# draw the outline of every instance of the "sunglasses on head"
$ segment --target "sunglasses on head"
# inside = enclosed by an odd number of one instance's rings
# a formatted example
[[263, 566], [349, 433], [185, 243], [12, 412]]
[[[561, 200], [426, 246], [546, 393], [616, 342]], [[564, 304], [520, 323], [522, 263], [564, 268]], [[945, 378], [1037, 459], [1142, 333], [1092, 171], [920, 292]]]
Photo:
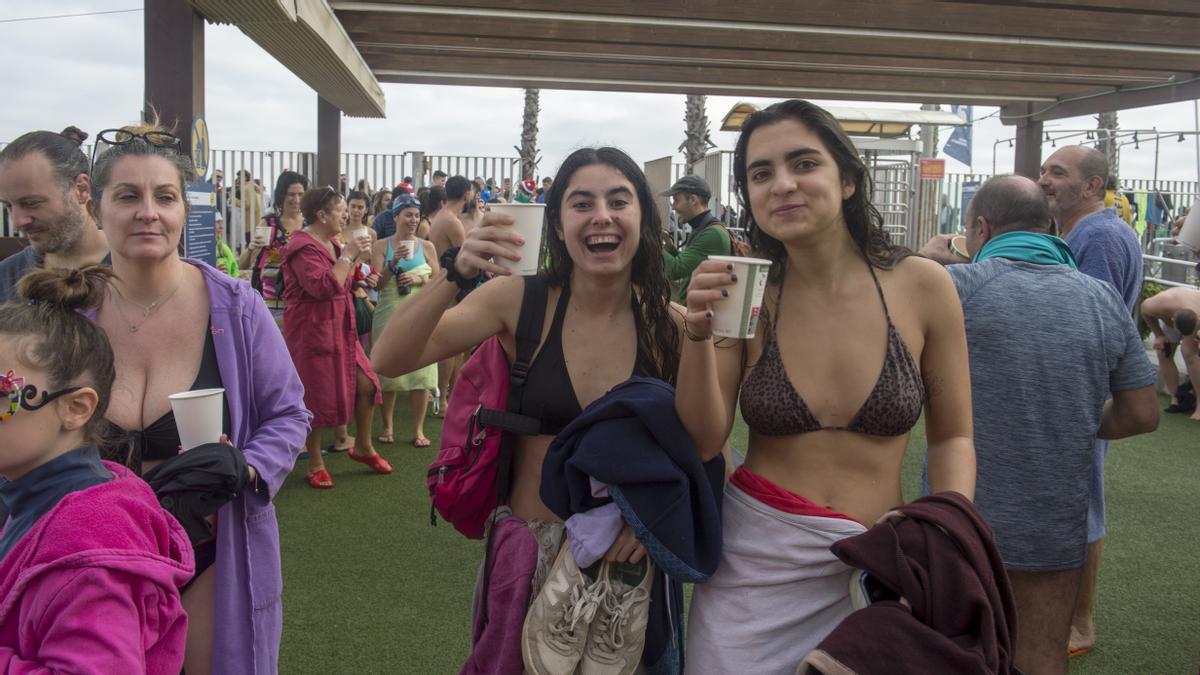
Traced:
[[136, 140], [141, 140], [155, 147], [172, 149], [179, 152], [182, 145], [181, 139], [173, 134], [166, 132], [154, 131], [143, 133], [137, 133], [122, 129], [104, 129], [97, 134], [97, 141], [93, 144], [91, 162], [94, 166], [97, 150], [102, 143], [110, 147], [117, 147], [127, 145]]
[[0, 398], [8, 398], [8, 407], [0, 411], [0, 422], [8, 420], [19, 410], [23, 408], [30, 411], [36, 411], [59, 397], [78, 391], [83, 387], [77, 386], [64, 388], [54, 392], [42, 392], [40, 400], [35, 403], [28, 402], [37, 398], [39, 389], [34, 385], [26, 385], [23, 377], [15, 376], [14, 371], [10, 369], [6, 374], [0, 377]]

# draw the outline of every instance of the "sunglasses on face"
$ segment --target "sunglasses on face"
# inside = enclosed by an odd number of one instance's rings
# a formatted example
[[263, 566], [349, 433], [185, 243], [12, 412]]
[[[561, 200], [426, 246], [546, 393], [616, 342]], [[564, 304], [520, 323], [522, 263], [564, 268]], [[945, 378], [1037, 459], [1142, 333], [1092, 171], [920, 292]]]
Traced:
[[168, 132], [157, 132], [137, 133], [121, 129], [106, 129], [99, 132], [97, 136], [97, 142], [93, 144], [91, 162], [94, 167], [97, 150], [102, 143], [110, 147], [123, 146], [139, 139], [155, 147], [172, 149], [177, 152], [181, 151], [182, 142], [180, 138]]
[[15, 376], [14, 371], [10, 369], [4, 376], [0, 376], [0, 400], [7, 399], [8, 403], [7, 407], [0, 410], [0, 422], [6, 421], [22, 408], [31, 411], [36, 411], [59, 397], [78, 391], [83, 387], [77, 386], [64, 388], [54, 392], [42, 392], [40, 400], [35, 403], [29, 403], [38, 397], [38, 388], [34, 385], [26, 385], [23, 377]]

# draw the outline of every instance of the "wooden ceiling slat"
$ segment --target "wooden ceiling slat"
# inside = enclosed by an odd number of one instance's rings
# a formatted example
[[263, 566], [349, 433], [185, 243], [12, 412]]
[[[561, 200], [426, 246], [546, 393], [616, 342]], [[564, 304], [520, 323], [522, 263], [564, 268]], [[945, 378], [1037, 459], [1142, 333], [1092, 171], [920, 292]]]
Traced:
[[[739, 22], [942, 33], [1065, 40], [1102, 40], [1107, 42], [1194, 48], [1200, 31], [1200, 17], [1193, 11], [1142, 12], [1140, 3], [1127, 3], [1124, 9], [1108, 6], [1101, 10], [1079, 5], [981, 2], [977, 3], [947, 2], [939, 0], [808, 0], [782, 3], [772, 0], [743, 0], [733, 7], [724, 0], [688, 0], [685, 12], [677, 0], [573, 0], [568, 4], [557, 0], [507, 0], [502, 9], [540, 14], [567, 12], [577, 14], [702, 20], [734, 25]], [[457, 0], [452, 6], [460, 9], [486, 11], [500, 8], [493, 0]], [[444, 7], [444, 0], [389, 0], [373, 4], [399, 6]], [[337, 1], [335, 8], [346, 5]]]
[[[712, 31], [703, 34], [703, 47], [740, 50], [751, 44], [754, 49], [787, 52], [821, 53], [851, 62], [862, 57], [928, 58], [972, 62], [1025, 64], [1043, 67], [1127, 68], [1136, 70], [1175, 71], [1200, 70], [1200, 57], [1164, 53], [1136, 54], [1023, 45], [936, 44], [915, 40], [856, 40], [838, 36], [818, 35], [801, 36], [779, 33], [760, 32], [745, 34], [735, 31]], [[417, 33], [508, 41], [516, 46], [522, 36], [569, 45], [573, 43], [600, 43], [612, 45], [614, 49], [651, 45], [679, 50], [683, 53], [697, 49], [697, 31], [683, 28], [628, 25], [566, 23], [557, 21], [523, 21], [512, 19], [475, 20], [463, 16], [420, 17], [421, 30], [414, 30], [415, 17], [385, 13], [339, 12], [338, 17], [356, 42], [385, 42]]]

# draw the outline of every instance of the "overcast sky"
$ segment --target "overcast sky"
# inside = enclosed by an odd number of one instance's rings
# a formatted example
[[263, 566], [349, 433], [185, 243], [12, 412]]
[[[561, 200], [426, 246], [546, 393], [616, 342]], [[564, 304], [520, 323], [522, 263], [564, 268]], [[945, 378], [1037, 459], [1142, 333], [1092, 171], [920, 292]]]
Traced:
[[[58, 130], [72, 123], [89, 132], [137, 120], [143, 97], [143, 14], [139, 11], [87, 17], [16, 21], [23, 17], [139, 8], [142, 0], [59, 0], [33, 3], [26, 0], [0, 0], [0, 96], [0, 141], [37, 128]], [[256, 150], [314, 150], [316, 141], [316, 94], [234, 27], [209, 25], [206, 34], [206, 116], [214, 148]], [[415, 149], [435, 154], [513, 156], [519, 139], [523, 94], [519, 89], [383, 84], [387, 105], [387, 119], [344, 119], [342, 146], [344, 152], [396, 153]], [[683, 95], [577, 92], [542, 90], [539, 144], [544, 159], [538, 173], [551, 173], [572, 148], [602, 143], [620, 146], [640, 162], [675, 154], [683, 138]], [[1004, 141], [1015, 134], [993, 117], [976, 122], [973, 170], [983, 174], [992, 172], [994, 143], [1000, 139], [996, 159], [999, 172], [1012, 171], [1012, 151]], [[1121, 112], [1120, 127], [1127, 129], [1194, 130], [1194, 104], [1187, 102]], [[1160, 179], [1197, 180], [1197, 160], [1194, 140], [1163, 139], [1157, 164]], [[1153, 142], [1122, 148], [1121, 177], [1152, 178], [1156, 167]], [[720, 120], [738, 98], [713, 96], [707, 100], [713, 139], [721, 149], [732, 149], [736, 134], [718, 131]], [[1047, 131], [1094, 128], [1094, 116], [1047, 122]], [[946, 170], [965, 173], [968, 168], [949, 158]], [[996, 111], [992, 108], [975, 108], [977, 119]], [[833, 105], [868, 106], [872, 104], [827, 102]], [[873, 107], [919, 107], [888, 103]], [[741, 99], [762, 104], [768, 99]]]

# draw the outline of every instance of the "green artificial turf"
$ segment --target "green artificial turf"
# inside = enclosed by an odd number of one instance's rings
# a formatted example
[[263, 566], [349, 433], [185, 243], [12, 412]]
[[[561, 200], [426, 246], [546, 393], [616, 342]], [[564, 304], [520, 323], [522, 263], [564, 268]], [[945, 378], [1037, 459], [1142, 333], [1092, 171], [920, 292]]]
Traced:
[[[326, 458], [337, 487], [327, 491], [312, 490], [304, 482], [303, 461], [277, 497], [284, 576], [284, 630], [279, 670], [284, 673], [455, 673], [469, 652], [470, 598], [482, 551], [480, 542], [467, 540], [442, 521], [431, 528], [424, 469], [437, 452], [440, 422], [431, 417], [425, 428], [434, 446], [420, 450], [409, 445], [407, 401], [402, 396], [397, 407], [397, 444], [377, 446], [396, 469], [390, 476], [378, 475], [338, 454]], [[1071, 660], [1071, 674], [1196, 673], [1200, 660], [1200, 474], [1200, 424], [1179, 415], [1164, 415], [1157, 433], [1114, 443], [1107, 462], [1108, 530], [1097, 602], [1098, 645], [1093, 653]], [[905, 496], [914, 497], [925, 444], [921, 425], [914, 432], [904, 466]], [[740, 420], [733, 433], [734, 447], [744, 448], [746, 431]]]

